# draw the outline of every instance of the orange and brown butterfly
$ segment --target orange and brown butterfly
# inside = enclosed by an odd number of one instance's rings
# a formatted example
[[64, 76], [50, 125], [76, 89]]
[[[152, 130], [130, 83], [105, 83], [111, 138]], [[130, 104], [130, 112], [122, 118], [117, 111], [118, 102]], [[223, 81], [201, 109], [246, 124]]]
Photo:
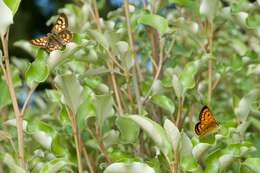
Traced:
[[202, 136], [207, 135], [205, 134], [210, 134], [216, 131], [219, 127], [219, 125], [215, 119], [212, 112], [210, 110], [208, 106], [204, 106], [201, 110], [199, 116], [199, 121], [195, 126], [195, 131], [197, 135]]
[[68, 29], [68, 21], [67, 16], [63, 13], [61, 13], [58, 17], [51, 31], [51, 32], [44, 36], [31, 40], [31, 43], [34, 45], [44, 48], [46, 48], [48, 52], [50, 52], [54, 50], [58, 50], [62, 48], [65, 44], [69, 43], [72, 39], [72, 34]]

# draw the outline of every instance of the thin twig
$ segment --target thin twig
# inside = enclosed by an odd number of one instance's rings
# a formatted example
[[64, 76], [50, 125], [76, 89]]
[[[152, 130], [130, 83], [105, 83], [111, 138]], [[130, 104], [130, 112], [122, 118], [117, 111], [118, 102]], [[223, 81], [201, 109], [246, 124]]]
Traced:
[[133, 81], [134, 89], [136, 100], [138, 111], [139, 114], [141, 114], [142, 105], [141, 102], [140, 97], [140, 93], [138, 85], [137, 70], [138, 66], [137, 68], [136, 54], [136, 51], [134, 45], [134, 40], [131, 26], [129, 12], [129, 5], [128, 0], [124, 0], [124, 7], [125, 15], [127, 23], [128, 35], [130, 48], [131, 54], [131, 58], [134, 65], [133, 69]]
[[162, 67], [163, 62], [164, 60], [164, 56], [163, 51], [164, 43], [160, 41], [160, 52], [159, 61], [158, 70], [157, 70], [155, 75], [153, 79], [153, 82], [146, 95], [142, 101], [141, 105], [142, 103], [142, 105], [149, 100], [150, 94], [151, 94], [154, 83], [156, 82], [159, 77]]
[[81, 158], [81, 150], [79, 136], [77, 124], [74, 113], [70, 110], [69, 109], [68, 107], [67, 109], [66, 109], [69, 116], [69, 118], [71, 122], [73, 133], [73, 135], [76, 147], [77, 160], [78, 166], [78, 173], [83, 173], [83, 170]]
[[20, 112], [17, 101], [15, 90], [12, 79], [12, 75], [10, 66], [8, 48], [8, 43], [9, 31], [7, 31], [6, 34], [2, 35], [1, 38], [3, 49], [3, 54], [4, 52], [3, 59], [6, 73], [5, 74], [5, 78], [7, 82], [8, 87], [12, 102], [13, 108], [16, 118], [16, 123], [18, 139], [18, 158], [20, 161], [20, 166], [25, 169], [24, 150], [24, 146], [23, 127], [23, 118], [21, 113]]
[[96, 125], [96, 138], [99, 145], [99, 150], [100, 148], [101, 154], [102, 152], [104, 156], [108, 163], [111, 163], [111, 161], [109, 157], [104, 144], [102, 139], [101, 132], [101, 131], [98, 125]]
[[[112, 82], [114, 91], [115, 93], [116, 101], [118, 109], [119, 115], [123, 115], [123, 110], [119, 94], [119, 91], [117, 85], [116, 79], [115, 77], [113, 63], [111, 63], [107, 62], [107, 65], [110, 71], [111, 77]], [[95, 22], [100, 33], [102, 31], [101, 25], [99, 19], [99, 14], [98, 9], [96, 4], [96, 0], [93, 0], [93, 6], [95, 14]], [[110, 58], [119, 68], [123, 69], [123, 68], [115, 59], [112, 53], [109, 49], [105, 49], [108, 54]]]
[[208, 61], [208, 102], [209, 106], [211, 102], [212, 90], [212, 70], [213, 72], [212, 66], [212, 62], [213, 46], [213, 34], [214, 30], [213, 27], [213, 23], [211, 22], [206, 26], [208, 26], [210, 31], [209, 32], [208, 40], [209, 46], [209, 51], [210, 57]]
[[24, 115], [24, 113], [29, 102], [33, 93], [38, 85], [37, 83], [36, 85], [31, 88], [30, 89], [30, 90], [26, 98], [21, 111], [21, 114]]
[[178, 110], [176, 122], [176, 126], [180, 129], [181, 129], [181, 126], [182, 122], [181, 124], [182, 119], [183, 109], [183, 98], [181, 97], [179, 98], [178, 99]]
[[88, 166], [90, 173], [95, 173], [92, 163], [90, 159], [87, 151], [83, 144], [83, 142], [81, 138], [80, 137], [80, 142], [82, 149], [83, 153], [83, 157], [84, 156]]

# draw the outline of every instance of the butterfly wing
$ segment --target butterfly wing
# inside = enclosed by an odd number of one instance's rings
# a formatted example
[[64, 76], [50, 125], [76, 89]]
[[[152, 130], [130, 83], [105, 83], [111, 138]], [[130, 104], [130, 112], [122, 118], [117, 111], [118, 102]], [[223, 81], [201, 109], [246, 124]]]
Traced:
[[218, 125], [212, 113], [208, 107], [206, 106], [204, 106], [201, 111], [199, 117], [199, 121], [195, 126], [195, 131], [197, 135], [202, 135], [207, 133], [213, 129], [215, 129]]
[[64, 45], [67, 43], [69, 43], [72, 39], [72, 33], [70, 31], [66, 30], [63, 30], [65, 31], [60, 31], [62, 32], [58, 33], [58, 38], [56, 39], [60, 40], [58, 41]]
[[30, 43], [36, 46], [43, 47], [45, 48], [47, 46], [49, 38], [47, 37], [49, 36], [43, 36], [35, 39], [33, 39], [29, 42], [32, 42]]
[[52, 32], [56, 33], [60, 33], [62, 31], [66, 30], [68, 27], [68, 21], [67, 16], [63, 13], [61, 13], [57, 19], [51, 31]]
[[62, 48], [62, 44], [61, 44], [56, 40], [52, 38], [50, 38], [48, 42], [46, 47], [48, 52], [55, 51], [53, 50], [58, 50]]

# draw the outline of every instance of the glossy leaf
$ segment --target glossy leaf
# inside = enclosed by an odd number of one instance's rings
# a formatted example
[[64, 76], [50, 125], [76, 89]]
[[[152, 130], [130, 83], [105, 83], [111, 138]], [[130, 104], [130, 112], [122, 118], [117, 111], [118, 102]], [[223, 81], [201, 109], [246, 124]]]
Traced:
[[0, 35], [3, 36], [7, 30], [10, 24], [11, 25], [13, 22], [13, 16], [12, 12], [9, 7], [8, 7], [4, 1], [5, 0], [0, 0], [0, 16], [2, 16], [0, 22]]
[[167, 31], [168, 27], [168, 23], [167, 19], [166, 19], [163, 17], [158, 15], [152, 14], [143, 14], [139, 19], [139, 23], [141, 23], [152, 27], [156, 29], [160, 34], [164, 34]]
[[13, 14], [14, 16], [17, 11], [19, 7], [21, 0], [4, 0], [4, 1], [6, 4], [11, 10]]
[[172, 114], [175, 110], [175, 106], [172, 100], [171, 99], [164, 95], [156, 95], [152, 97], [152, 100], [155, 104], [168, 111]]
[[172, 148], [170, 143], [167, 137], [167, 135], [164, 129], [157, 123], [153, 121], [148, 118], [137, 115], [131, 115], [126, 117], [132, 120], [140, 126], [153, 140], [157, 146], [158, 146], [165, 156], [169, 156], [167, 157], [170, 158], [172, 157]]

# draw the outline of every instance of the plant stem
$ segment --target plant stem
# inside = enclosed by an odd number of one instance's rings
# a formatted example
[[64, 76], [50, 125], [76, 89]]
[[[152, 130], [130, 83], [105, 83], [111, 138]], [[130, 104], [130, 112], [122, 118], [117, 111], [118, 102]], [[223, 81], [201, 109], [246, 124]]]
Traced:
[[31, 88], [30, 89], [30, 90], [26, 98], [21, 111], [21, 114], [24, 115], [24, 113], [29, 102], [32, 95], [34, 91], [38, 85], [37, 83], [36, 85]]
[[137, 68], [136, 53], [134, 45], [133, 35], [131, 27], [130, 19], [129, 14], [129, 7], [128, 0], [124, 0], [124, 7], [125, 15], [127, 23], [128, 35], [130, 48], [131, 54], [131, 58], [134, 65], [133, 70], [133, 81], [135, 94], [136, 100], [138, 111], [139, 114], [141, 114], [141, 111], [142, 107], [140, 97], [140, 93], [138, 85], [137, 72], [138, 66]]
[[141, 105], [142, 103], [142, 105], [149, 100], [149, 97], [152, 91], [153, 86], [156, 81], [159, 77], [162, 67], [164, 59], [163, 46], [164, 48], [164, 42], [161, 42], [160, 40], [160, 50], [159, 63], [158, 68], [155, 74], [152, 84], [143, 100], [142, 101]]
[[99, 129], [98, 125], [96, 125], [96, 138], [99, 145], [99, 150], [100, 148], [101, 154], [102, 152], [104, 156], [108, 163], [111, 163], [111, 161], [109, 157], [104, 144], [102, 139], [100, 127]]
[[8, 48], [8, 43], [9, 31], [7, 31], [1, 38], [3, 49], [3, 53], [4, 53], [3, 57], [5, 72], [5, 78], [7, 82], [8, 87], [12, 102], [13, 108], [15, 115], [16, 119], [16, 123], [18, 139], [18, 158], [20, 162], [20, 166], [25, 169], [24, 150], [24, 146], [23, 127], [23, 118], [21, 113], [20, 112], [17, 101], [15, 90], [12, 79], [12, 75], [10, 66]]
[[176, 126], [180, 129], [181, 129], [182, 124], [181, 120], [182, 122], [182, 118], [183, 104], [183, 98], [181, 97], [179, 98], [178, 99], [178, 110], [176, 122]]
[[74, 139], [76, 147], [77, 158], [78, 166], [78, 173], [83, 173], [83, 170], [81, 158], [81, 147], [79, 137], [78, 129], [76, 121], [75, 116], [73, 112], [68, 108], [66, 109], [70, 119], [72, 127]]
[[210, 57], [208, 61], [208, 102], [209, 106], [211, 104], [212, 90], [212, 71], [213, 71], [212, 67], [213, 45], [213, 36], [214, 32], [213, 27], [213, 23], [211, 22], [207, 25], [209, 28], [209, 34], [208, 39], [209, 47], [209, 51]]
[[81, 138], [80, 141], [82, 148], [83, 154], [87, 163], [90, 173], [95, 173], [94, 169], [92, 165], [92, 163], [90, 159], [86, 149], [83, 145], [83, 142]]
[[[124, 113], [122, 106], [119, 94], [119, 91], [117, 85], [116, 79], [115, 77], [113, 63], [106, 62], [109, 69], [111, 75], [111, 79], [112, 81], [113, 87], [115, 94], [116, 101], [118, 109], [119, 115], [123, 115], [123, 111]], [[101, 25], [99, 19], [99, 14], [96, 2], [96, 0], [93, 0], [94, 15], [95, 22], [97, 26], [99, 32], [103, 32], [102, 31]], [[108, 54], [108, 55], [113, 62], [121, 69], [123, 69], [121, 65], [117, 62], [112, 53], [109, 49], [105, 49]]]

